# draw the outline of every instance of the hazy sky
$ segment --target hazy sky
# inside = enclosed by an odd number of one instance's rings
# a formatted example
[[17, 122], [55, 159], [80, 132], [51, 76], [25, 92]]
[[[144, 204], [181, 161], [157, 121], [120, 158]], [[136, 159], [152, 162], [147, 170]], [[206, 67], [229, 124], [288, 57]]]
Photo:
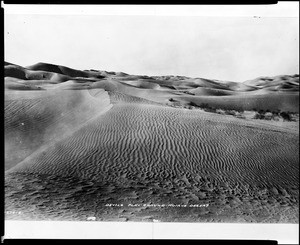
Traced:
[[268, 76], [299, 73], [299, 18], [289, 17], [263, 17], [259, 18], [249, 17], [216, 17], [186, 16], [153, 16], [89, 15], [5, 14], [5, 60], [23, 66], [31, 65], [38, 62], [43, 62], [63, 65], [78, 69], [95, 69], [111, 71], [121, 71], [132, 74], [159, 75], [183, 75], [193, 77], [213, 78], [222, 80], [243, 81], [265, 75]]

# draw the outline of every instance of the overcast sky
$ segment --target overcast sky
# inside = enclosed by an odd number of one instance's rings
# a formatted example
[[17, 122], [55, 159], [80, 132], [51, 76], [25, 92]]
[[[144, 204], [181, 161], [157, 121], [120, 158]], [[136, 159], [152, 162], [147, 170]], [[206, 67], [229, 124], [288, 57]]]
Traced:
[[268, 76], [299, 73], [299, 17], [249, 17], [183, 16], [111, 15], [103, 15], [37, 14], [19, 14], [5, 14], [5, 60], [23, 66], [31, 65], [38, 62], [43, 62], [63, 65], [78, 69], [95, 69], [111, 71], [121, 71], [132, 74], [157, 75], [182, 75], [194, 77], [212, 78], [222, 80], [230, 80], [240, 82], [260, 76]]

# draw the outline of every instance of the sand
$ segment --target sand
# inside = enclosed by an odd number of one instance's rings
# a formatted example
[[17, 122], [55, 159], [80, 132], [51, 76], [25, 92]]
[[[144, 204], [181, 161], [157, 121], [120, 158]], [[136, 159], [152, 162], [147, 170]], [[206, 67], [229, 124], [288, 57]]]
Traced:
[[71, 134], [86, 123], [90, 119], [106, 111], [112, 106], [107, 92], [96, 88], [91, 95], [87, 90], [78, 90], [74, 91], [66, 90], [61, 90], [57, 91], [47, 90], [40, 92], [31, 91], [27, 92], [23, 92], [22, 97], [17, 94], [7, 94], [5, 102], [5, 152], [6, 158], [5, 165], [5, 169], [9, 169], [22, 160], [36, 151], [42, 145], [61, 140], [65, 136]]
[[[162, 77], [151, 77], [135, 76], [119, 72], [94, 71], [81, 73], [69, 68], [41, 63], [33, 66], [16, 70], [42, 70], [74, 77], [66, 81], [60, 80], [56, 83], [40, 82], [41, 91], [19, 90], [7, 86], [5, 101], [5, 131], [6, 159], [5, 186], [7, 219], [44, 220], [87, 220], [88, 216], [103, 221], [222, 222], [299, 223], [299, 128], [290, 128], [287, 122], [280, 124], [264, 123], [260, 120], [236, 118], [232, 116], [210, 113], [195, 109], [191, 110], [182, 108], [195, 97], [213, 103], [221, 101], [228, 107], [232, 105], [240, 106], [239, 101], [249, 102], [258, 100], [258, 96], [271, 105], [298, 111], [296, 91], [272, 91], [268, 94], [259, 94], [261, 83], [256, 82], [241, 84], [230, 82], [170, 76]], [[35, 80], [20, 78], [19, 73], [9, 73], [8, 79], [21, 84]], [[169, 98], [173, 98], [181, 107], [173, 108]], [[294, 87], [296, 87], [295, 76], [290, 76]], [[220, 95], [215, 95], [219, 91], [226, 91]]]

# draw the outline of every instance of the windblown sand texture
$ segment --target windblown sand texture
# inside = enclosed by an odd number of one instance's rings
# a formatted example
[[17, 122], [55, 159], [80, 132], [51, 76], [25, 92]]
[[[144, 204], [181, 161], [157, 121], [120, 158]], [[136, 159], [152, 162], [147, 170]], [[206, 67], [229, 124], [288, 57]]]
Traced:
[[5, 62], [5, 169], [6, 219], [45, 220], [85, 220], [89, 217], [94, 217], [99, 221], [158, 221], [299, 223], [299, 128], [288, 127], [289, 121], [280, 125], [263, 123], [258, 120], [246, 120], [224, 115], [210, 113], [195, 109], [191, 110], [182, 108], [187, 105], [204, 103], [221, 108], [252, 110], [251, 108], [299, 112], [299, 75], [264, 77], [240, 83], [176, 76], [135, 76], [124, 73], [92, 70], [80, 71], [61, 66], [41, 63], [26, 68]]

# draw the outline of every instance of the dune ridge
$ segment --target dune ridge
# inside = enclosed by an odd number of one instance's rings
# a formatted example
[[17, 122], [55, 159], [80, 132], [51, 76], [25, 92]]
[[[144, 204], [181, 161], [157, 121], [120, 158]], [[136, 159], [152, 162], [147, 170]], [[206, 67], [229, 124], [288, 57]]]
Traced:
[[94, 116], [111, 108], [110, 100], [108, 94], [103, 90], [95, 90], [93, 95], [84, 90], [78, 91], [60, 91], [52, 92], [50, 89], [50, 92], [43, 92], [39, 97], [32, 99], [25, 98], [23, 99], [16, 99], [16, 96], [10, 96], [10, 100], [5, 100], [5, 150], [6, 160], [5, 169], [10, 168], [37, 150], [41, 145], [48, 144], [48, 142], [58, 141], [67, 135], [71, 134]]

